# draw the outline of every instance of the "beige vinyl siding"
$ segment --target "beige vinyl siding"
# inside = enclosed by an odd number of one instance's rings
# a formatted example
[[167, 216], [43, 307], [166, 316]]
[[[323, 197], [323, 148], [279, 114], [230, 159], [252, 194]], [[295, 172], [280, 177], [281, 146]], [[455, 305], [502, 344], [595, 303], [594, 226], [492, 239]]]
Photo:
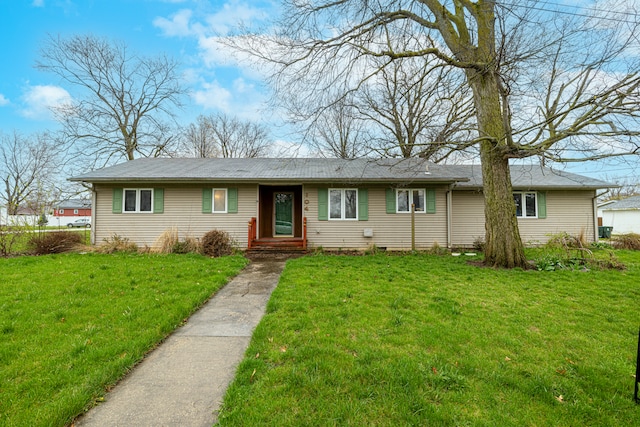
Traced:
[[484, 198], [482, 193], [478, 191], [453, 191], [451, 203], [452, 207], [451, 236], [452, 246], [472, 247], [475, 240], [479, 239], [484, 240], [485, 234]]
[[[318, 221], [318, 204], [317, 186], [305, 186], [303, 191], [305, 200], [305, 209], [304, 213], [307, 218], [307, 235], [309, 247], [321, 247], [325, 249], [365, 249], [373, 244], [392, 250], [411, 250], [411, 215], [407, 213], [386, 214], [386, 191], [387, 186], [365, 186], [360, 188], [368, 188], [368, 221], [342, 220], [334, 220]], [[432, 247], [435, 242], [442, 246], [446, 246], [447, 242], [446, 221], [446, 189], [438, 187], [436, 191], [436, 214], [415, 213], [416, 231], [416, 248], [421, 249], [427, 249]], [[363, 237], [365, 227], [373, 230], [373, 237]]]
[[98, 245], [115, 234], [124, 237], [142, 247], [153, 247], [158, 237], [166, 230], [172, 227], [177, 227], [181, 239], [187, 236], [199, 238], [212, 229], [226, 230], [242, 249], [247, 246], [247, 225], [250, 218], [257, 215], [257, 185], [233, 186], [218, 184], [205, 187], [210, 188], [238, 188], [238, 213], [206, 214], [202, 213], [202, 185], [185, 187], [141, 184], [142, 185], [119, 185], [118, 188], [164, 188], [164, 212], [160, 214], [144, 213], [130, 213], [112, 214], [113, 186], [96, 186], [96, 213], [93, 225], [94, 241]]
[[[578, 191], [564, 191], [545, 191], [546, 195], [547, 217], [543, 219], [533, 218], [519, 218], [518, 220], [521, 237], [526, 245], [533, 246], [546, 243], [551, 235], [564, 232], [577, 236], [583, 232], [588, 241], [594, 241], [594, 221], [593, 202], [594, 192], [590, 190]], [[478, 237], [484, 239], [485, 232], [484, 225], [484, 201], [482, 193], [474, 191], [453, 191], [452, 196], [452, 245], [470, 247]]]

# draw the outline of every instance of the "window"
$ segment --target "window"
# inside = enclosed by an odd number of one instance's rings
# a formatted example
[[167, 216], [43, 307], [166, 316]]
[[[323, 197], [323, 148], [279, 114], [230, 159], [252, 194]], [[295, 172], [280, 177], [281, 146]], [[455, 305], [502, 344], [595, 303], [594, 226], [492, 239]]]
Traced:
[[329, 219], [342, 220], [356, 220], [358, 217], [358, 193], [357, 189], [329, 189]]
[[227, 213], [227, 189], [213, 189], [213, 198], [212, 213]]
[[124, 189], [123, 208], [123, 212], [136, 213], [149, 213], [153, 212], [153, 189]]
[[63, 215], [65, 211], [63, 210], [65, 209], [60, 209], [59, 211], [59, 215]]
[[513, 192], [514, 201], [516, 206], [516, 216], [523, 218], [538, 218], [537, 199], [537, 193], [533, 192]]
[[77, 215], [78, 213], [78, 209], [74, 209], [74, 215]]
[[422, 189], [398, 189], [396, 194], [397, 200], [397, 212], [402, 213], [411, 212], [411, 205], [414, 204], [415, 206], [415, 212], [425, 212], [425, 191]]

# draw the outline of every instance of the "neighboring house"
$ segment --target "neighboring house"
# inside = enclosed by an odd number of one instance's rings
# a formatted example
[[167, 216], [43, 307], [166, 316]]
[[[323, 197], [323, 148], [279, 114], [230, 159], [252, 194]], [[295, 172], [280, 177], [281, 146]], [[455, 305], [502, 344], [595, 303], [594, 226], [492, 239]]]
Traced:
[[640, 196], [633, 196], [628, 198], [611, 203], [607, 203], [600, 206], [600, 210], [602, 218], [602, 226], [613, 227], [612, 234], [636, 233], [640, 234]]
[[[339, 159], [177, 159], [156, 158], [135, 160], [70, 178], [93, 185], [92, 241], [98, 244], [116, 234], [143, 246], [153, 247], [158, 237], [170, 227], [177, 227], [181, 237], [187, 236], [200, 237], [212, 229], [227, 230], [241, 248], [286, 244], [329, 249], [363, 249], [372, 245], [393, 250], [411, 249], [411, 203], [415, 204], [415, 243], [417, 249], [429, 249], [435, 244], [447, 247], [472, 246], [476, 240], [485, 238], [481, 166], [437, 165], [418, 159], [347, 160]], [[546, 241], [552, 233], [567, 232], [573, 234], [584, 233], [589, 241], [597, 240], [596, 190], [611, 185], [587, 177], [555, 171], [537, 166], [511, 166], [512, 179], [521, 236], [526, 244], [538, 244]]]
[[59, 217], [91, 217], [91, 202], [86, 200], [78, 199], [70, 199], [61, 202], [57, 204], [54, 208], [54, 216]]

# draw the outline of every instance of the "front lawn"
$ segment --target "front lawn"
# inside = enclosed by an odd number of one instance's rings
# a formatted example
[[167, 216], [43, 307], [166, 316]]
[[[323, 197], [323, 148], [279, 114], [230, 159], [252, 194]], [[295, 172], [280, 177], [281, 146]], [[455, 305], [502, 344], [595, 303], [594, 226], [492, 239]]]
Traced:
[[440, 426], [584, 426], [640, 425], [640, 407], [633, 402], [635, 363], [640, 315], [640, 254], [620, 251], [617, 256], [629, 267], [624, 271], [550, 271], [495, 270], [468, 265], [464, 257], [416, 255], [402, 256], [379, 255], [356, 257], [319, 255], [289, 261], [268, 306], [268, 313], [258, 327], [232, 386], [228, 390], [220, 416], [220, 426], [259, 426], [342, 425], [393, 426], [419, 425]]
[[67, 254], [53, 256], [0, 259], [0, 426], [65, 426], [103, 394], [105, 388], [113, 384], [137, 362], [245, 265], [247, 260], [239, 256], [213, 259], [196, 255], [82, 254]]

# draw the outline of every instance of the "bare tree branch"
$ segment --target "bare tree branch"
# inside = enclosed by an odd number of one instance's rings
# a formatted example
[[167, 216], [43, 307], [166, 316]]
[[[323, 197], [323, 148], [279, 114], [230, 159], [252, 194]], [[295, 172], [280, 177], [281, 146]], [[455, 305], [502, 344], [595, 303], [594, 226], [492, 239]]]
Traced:
[[178, 69], [178, 63], [164, 56], [146, 57], [131, 54], [126, 45], [91, 36], [74, 36], [68, 39], [50, 36], [41, 50], [41, 60], [35, 65], [38, 69], [52, 73], [77, 90], [73, 102], [54, 109], [55, 116], [63, 126], [64, 139], [72, 145], [74, 153], [93, 159], [95, 166], [100, 166], [121, 158], [131, 160], [139, 156], [157, 156], [165, 154], [173, 141], [173, 134], [166, 132], [169, 123], [173, 121], [175, 108], [181, 107], [181, 98], [185, 92]]

